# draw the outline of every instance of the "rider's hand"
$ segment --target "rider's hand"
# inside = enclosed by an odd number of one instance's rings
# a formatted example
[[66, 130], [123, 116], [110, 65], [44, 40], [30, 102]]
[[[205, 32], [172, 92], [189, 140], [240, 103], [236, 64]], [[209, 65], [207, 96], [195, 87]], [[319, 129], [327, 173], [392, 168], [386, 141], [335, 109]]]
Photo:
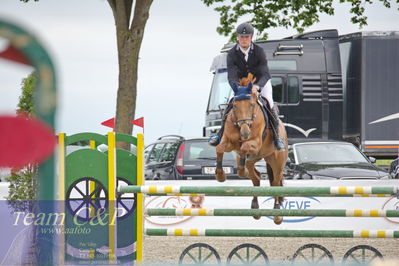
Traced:
[[252, 93], [256, 93], [259, 92], [259, 86], [254, 84], [252, 88]]

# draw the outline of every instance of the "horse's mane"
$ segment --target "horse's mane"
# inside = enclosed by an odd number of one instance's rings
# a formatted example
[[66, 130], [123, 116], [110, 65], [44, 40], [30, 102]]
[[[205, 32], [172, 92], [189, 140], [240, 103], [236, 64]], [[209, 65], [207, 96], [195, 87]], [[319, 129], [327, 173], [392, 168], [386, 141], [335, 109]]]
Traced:
[[239, 82], [239, 86], [248, 86], [248, 85], [251, 81], [252, 85], [256, 80], [256, 78], [254, 78], [252, 73], [248, 73], [248, 76], [246, 77], [241, 78]]

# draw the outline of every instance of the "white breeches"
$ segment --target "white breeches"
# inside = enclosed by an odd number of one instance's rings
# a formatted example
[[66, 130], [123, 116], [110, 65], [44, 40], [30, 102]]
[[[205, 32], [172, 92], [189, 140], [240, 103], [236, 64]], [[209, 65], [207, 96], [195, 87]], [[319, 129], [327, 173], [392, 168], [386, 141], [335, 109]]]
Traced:
[[262, 96], [268, 100], [271, 109], [274, 105], [273, 96], [273, 90], [271, 82], [271, 79], [269, 79], [263, 88], [262, 88], [260, 93], [261, 95]]

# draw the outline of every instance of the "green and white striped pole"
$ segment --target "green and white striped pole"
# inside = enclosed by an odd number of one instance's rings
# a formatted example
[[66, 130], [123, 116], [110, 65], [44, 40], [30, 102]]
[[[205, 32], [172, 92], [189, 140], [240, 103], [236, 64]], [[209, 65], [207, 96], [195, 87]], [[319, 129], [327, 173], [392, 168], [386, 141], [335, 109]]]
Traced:
[[390, 197], [398, 194], [398, 187], [394, 186], [389, 187], [353, 186], [313, 187], [257, 187], [235, 186], [205, 186], [201, 187], [195, 186], [122, 186], [118, 188], [118, 193], [143, 193], [151, 195], [197, 195], [199, 194], [211, 196], [270, 196], [274, 197], [281, 196], [324, 196], [328, 197], [335, 196], [359, 196]]

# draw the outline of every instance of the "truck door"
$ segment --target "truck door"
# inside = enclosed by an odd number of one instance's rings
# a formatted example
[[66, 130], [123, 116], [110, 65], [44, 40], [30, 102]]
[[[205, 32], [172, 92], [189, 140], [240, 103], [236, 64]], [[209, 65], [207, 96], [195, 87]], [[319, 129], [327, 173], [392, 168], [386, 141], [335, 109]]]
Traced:
[[273, 87], [273, 96], [276, 103], [278, 103], [280, 112], [280, 118], [285, 124], [287, 132], [289, 138], [321, 138], [321, 132], [322, 121], [321, 116], [321, 84], [320, 75], [308, 75], [288, 74], [286, 75], [273, 75], [272, 81]]
[[287, 96], [286, 101], [287, 124], [286, 125], [288, 136], [296, 138], [321, 138], [322, 122], [322, 116], [321, 112], [322, 108], [322, 94], [320, 74], [306, 74], [302, 75], [287, 75], [286, 78]]

